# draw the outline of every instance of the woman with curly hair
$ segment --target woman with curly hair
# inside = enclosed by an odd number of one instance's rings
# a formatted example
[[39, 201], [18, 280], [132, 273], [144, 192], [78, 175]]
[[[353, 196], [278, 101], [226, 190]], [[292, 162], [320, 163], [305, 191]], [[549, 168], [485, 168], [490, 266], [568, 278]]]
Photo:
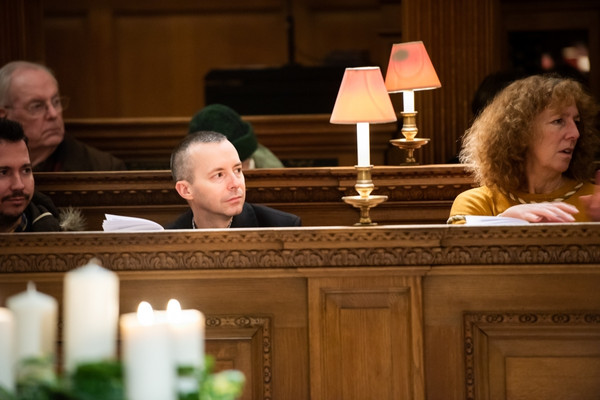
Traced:
[[[473, 175], [480, 187], [468, 190], [458, 195], [453, 204], [448, 223], [462, 223], [468, 215], [501, 216], [518, 218], [532, 222], [571, 222], [600, 221], [600, 186], [594, 185], [591, 180], [595, 170], [594, 160], [599, 142], [595, 122], [598, 112], [598, 106], [578, 81], [553, 75], [535, 75], [513, 82], [498, 94], [476, 119], [463, 138], [463, 145], [459, 158]], [[596, 182], [600, 182], [600, 172], [596, 172]]]

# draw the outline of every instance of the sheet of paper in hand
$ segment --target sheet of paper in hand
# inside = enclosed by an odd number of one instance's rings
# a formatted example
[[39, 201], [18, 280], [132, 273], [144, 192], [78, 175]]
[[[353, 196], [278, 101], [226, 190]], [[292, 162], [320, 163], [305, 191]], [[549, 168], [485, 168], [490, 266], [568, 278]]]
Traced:
[[506, 225], [525, 225], [530, 223], [525, 220], [517, 218], [496, 216], [465, 215], [465, 225], [478, 226]]

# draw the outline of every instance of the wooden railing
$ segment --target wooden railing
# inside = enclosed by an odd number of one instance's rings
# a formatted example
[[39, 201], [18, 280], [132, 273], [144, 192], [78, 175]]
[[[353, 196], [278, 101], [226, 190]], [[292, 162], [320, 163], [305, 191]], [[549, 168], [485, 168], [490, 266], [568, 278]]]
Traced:
[[[314, 114], [312, 115], [256, 116], [247, 116], [243, 119], [251, 124], [259, 142], [271, 150], [288, 166], [301, 167], [324, 166], [351, 166], [356, 164], [356, 125], [338, 125], [329, 123], [330, 114]], [[125, 161], [131, 169], [168, 169], [171, 152], [188, 131], [189, 118], [170, 117], [164, 118], [71, 119], [65, 121], [66, 131], [88, 144], [111, 153]], [[389, 140], [397, 136], [396, 124], [371, 125], [371, 158], [374, 165], [384, 165], [386, 161], [386, 152], [390, 150]]]
[[199, 309], [208, 316], [206, 350], [217, 358], [219, 366], [242, 369], [248, 381], [243, 399], [326, 399], [451, 399], [596, 399], [600, 388], [600, 223], [490, 227], [442, 226], [312, 227], [269, 229], [170, 231], [147, 233], [106, 233], [100, 232], [20, 234], [0, 234], [0, 305], [5, 305], [6, 298], [25, 289], [29, 280], [36, 283], [37, 289], [62, 301], [64, 273], [96, 257], [105, 267], [117, 272], [120, 279], [120, 313], [133, 312], [142, 299], [162, 309], [170, 298], [177, 298], [185, 308]]
[[[88, 221], [87, 230], [101, 230], [101, 223], [105, 213], [142, 217], [153, 220], [163, 225], [173, 220], [187, 208], [187, 204], [176, 192], [169, 171], [127, 171], [123, 172], [53, 173], [36, 173], [36, 189], [51, 197], [58, 207], [72, 206], [82, 210]], [[342, 197], [355, 195], [356, 172], [353, 167], [257, 169], [245, 172], [248, 202], [263, 204], [301, 216], [304, 226], [329, 226], [352, 225], [358, 222], [359, 211], [342, 201]], [[388, 195], [388, 200], [370, 211], [373, 221], [379, 224], [420, 224], [445, 223], [452, 203], [457, 194], [473, 186], [472, 180], [461, 165], [437, 165], [439, 166], [374, 167], [372, 177], [376, 188], [372, 194]]]

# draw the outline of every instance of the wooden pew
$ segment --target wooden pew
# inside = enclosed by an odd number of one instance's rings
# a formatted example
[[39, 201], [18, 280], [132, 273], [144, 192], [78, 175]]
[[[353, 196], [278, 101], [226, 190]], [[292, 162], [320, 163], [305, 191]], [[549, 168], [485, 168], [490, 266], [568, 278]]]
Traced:
[[[153, 220], [163, 225], [173, 220], [187, 208], [186, 202], [176, 193], [169, 171], [127, 171], [123, 172], [52, 173], [36, 173], [36, 189], [50, 196], [58, 207], [72, 206], [82, 210], [88, 221], [87, 230], [102, 230], [101, 224], [105, 213], [142, 217]], [[321, 226], [352, 225], [358, 222], [359, 210], [343, 202], [342, 196], [355, 196], [356, 170], [352, 167], [260, 169], [246, 171], [247, 201], [271, 206], [301, 216], [304, 226]], [[378, 166], [373, 168], [372, 177], [376, 188], [372, 194], [387, 195], [389, 200], [370, 210], [372, 220], [379, 224], [398, 224], [445, 223], [453, 200], [458, 193], [472, 187], [472, 180], [461, 165], [438, 165], [401, 167]]]
[[[302, 115], [244, 116], [244, 120], [252, 124], [258, 141], [270, 149], [288, 166], [297, 167], [356, 165], [356, 125], [341, 125], [329, 123], [330, 114]], [[68, 133], [93, 146], [111, 153], [125, 161], [131, 169], [169, 169], [170, 153], [187, 133], [190, 117], [165, 117], [163, 118], [124, 118], [70, 119], [65, 121], [65, 128]], [[371, 141], [371, 161], [376, 165], [386, 165], [386, 153], [391, 147], [389, 140], [398, 136], [396, 123], [389, 124], [375, 124], [370, 127]]]
[[7, 297], [23, 290], [29, 280], [61, 302], [63, 274], [95, 257], [120, 276], [120, 313], [133, 312], [142, 299], [163, 308], [170, 297], [178, 298], [184, 307], [200, 309], [207, 315], [207, 351], [217, 357], [220, 366], [240, 368], [249, 380], [243, 399], [450, 399], [561, 398], [596, 399], [600, 388], [600, 223], [489, 227], [441, 226], [312, 227], [271, 229], [171, 231], [147, 233], [108, 233], [0, 234], [0, 305], [4, 305]]

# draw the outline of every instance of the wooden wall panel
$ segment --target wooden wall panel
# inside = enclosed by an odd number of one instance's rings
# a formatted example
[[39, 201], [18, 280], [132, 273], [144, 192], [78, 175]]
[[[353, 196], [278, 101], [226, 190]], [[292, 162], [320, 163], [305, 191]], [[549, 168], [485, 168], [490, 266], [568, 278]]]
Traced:
[[264, 400], [271, 399], [272, 393], [272, 352], [271, 321], [269, 317], [243, 315], [231, 315], [229, 316], [207, 316], [206, 329], [206, 353], [215, 356], [215, 370], [236, 369], [242, 371], [248, 383], [245, 388], [240, 400], [260, 399]]
[[115, 54], [118, 72], [115, 97], [119, 102], [118, 115], [130, 116], [192, 115], [204, 106], [204, 77], [214, 67], [263, 66], [276, 66], [285, 63], [285, 31], [280, 13], [243, 13], [231, 12], [221, 16], [196, 14], [150, 15], [119, 15], [114, 19], [115, 31]]
[[[428, 380], [427, 391], [429, 399], [457, 400], [462, 399], [485, 400], [533, 398], [547, 400], [558, 398], [576, 399], [596, 396], [600, 371], [600, 326], [598, 312], [600, 308], [600, 293], [592, 289], [600, 285], [600, 274], [584, 267], [573, 269], [560, 264], [559, 259], [541, 253], [536, 263], [533, 258], [525, 274], [514, 275], [506, 266], [495, 266], [455, 268], [438, 268], [425, 280], [425, 337], [427, 376], [440, 377], [434, 382]], [[526, 258], [534, 254], [530, 251], [514, 248], [507, 242], [506, 249], [487, 253], [489, 257], [502, 261], [503, 253], [519, 254]], [[547, 251], [559, 237], [548, 237], [542, 251]], [[563, 365], [562, 373], [550, 379], [557, 364]], [[525, 375], [519, 378], [526, 365], [536, 366]], [[459, 363], [466, 368], [457, 370], [450, 366]], [[597, 263], [600, 259], [596, 256], [589, 261]], [[588, 247], [584, 240], [579, 246]], [[585, 367], [595, 368], [586, 372]], [[482, 239], [473, 237], [473, 242]], [[564, 397], [558, 393], [570, 395]]]
[[516, 313], [466, 313], [464, 317], [465, 321], [465, 351], [467, 363], [467, 399], [480, 399], [484, 400], [499, 399], [594, 399], [600, 391], [600, 381], [597, 376], [600, 369], [600, 325], [593, 314], [561, 312], [551, 313], [525, 312]]
[[[8, 296], [24, 290], [28, 281], [33, 279], [39, 290], [61, 300], [64, 273], [97, 257], [103, 265], [120, 276], [121, 312], [132, 312], [143, 299], [160, 308], [175, 295], [185, 308], [198, 308], [208, 316], [220, 317], [225, 330], [208, 333], [211, 340], [242, 340], [234, 346], [216, 342], [220, 362], [251, 370], [252, 387], [267, 387], [265, 378], [271, 378], [272, 399], [347, 400], [372, 391], [379, 396], [420, 400], [509, 399], [597, 399], [600, 371], [600, 223], [567, 223], [520, 226], [395, 226], [176, 231], [136, 233], [62, 233], [0, 234], [0, 305]], [[257, 342], [249, 338], [251, 333], [270, 339], [272, 364], [258, 352]], [[252, 368], [270, 365], [272, 374], [257, 376]], [[252, 398], [266, 397], [267, 390], [256, 391]], [[469, 395], [483, 387], [480, 397]], [[340, 396], [327, 396], [335, 390], [343, 392]], [[224, 322], [227, 317], [236, 316], [236, 321]]]
[[346, 400], [372, 398], [383, 399], [423, 399], [423, 348], [419, 338], [422, 334], [422, 310], [420, 306], [422, 293], [420, 277], [405, 278], [391, 277], [376, 279], [359, 276], [351, 278], [327, 278], [320, 276], [309, 279], [309, 307], [311, 352], [311, 369], [315, 376], [328, 376], [328, 378], [313, 380], [311, 387], [312, 399], [342, 399]]
[[44, 58], [43, 0], [2, 0], [0, 3], [0, 66], [8, 62], [16, 60], [27, 60], [43, 62]]
[[[73, 108], [65, 115], [72, 118], [91, 117], [121, 117], [190, 116], [204, 105], [204, 76], [210, 69], [231, 68], [281, 67], [289, 62], [286, 23], [286, 14], [292, 6], [295, 13], [296, 61], [304, 66], [322, 65], [327, 55], [335, 51], [360, 50], [368, 54], [378, 39], [383, 17], [379, 1], [359, 1], [359, 6], [344, 4], [331, 8], [312, 7], [304, 1], [290, 2], [282, 0], [257, 0], [250, 2], [232, 1], [217, 3], [182, 0], [171, 2], [143, 2], [132, 0], [118, 2], [110, 0], [74, 3], [63, 0], [50, 0], [45, 3], [45, 30], [49, 36], [58, 39], [45, 42], [47, 62], [59, 75], [63, 93], [82, 105]], [[75, 36], [77, 50], [64, 57], [59, 48], [64, 43], [62, 22], [76, 14], [84, 21], [88, 30]], [[388, 62], [379, 55], [373, 56], [372, 63]], [[85, 61], [85, 65], [70, 62], [74, 56]]]
[[[86, 114], [89, 109], [96, 109], [99, 104], [98, 87], [105, 78], [94, 79], [95, 74], [91, 74], [93, 58], [89, 51], [82, 51], [88, 46], [88, 37], [90, 26], [90, 20], [85, 10], [53, 18], [46, 18], [44, 22], [45, 36], [48, 43], [61, 44], [48, 46], [53, 50], [46, 52], [46, 63], [56, 75], [61, 93], [71, 99], [69, 106], [64, 115], [71, 115]], [[68, 68], [64, 68], [64, 62], [68, 62]]]
[[422, 149], [420, 159], [422, 163], [443, 163], [455, 156], [460, 148], [460, 138], [471, 121], [470, 103], [479, 84], [487, 74], [500, 69], [500, 23], [499, 0], [403, 0], [402, 41], [422, 40], [425, 45], [442, 85], [440, 89], [417, 92], [415, 96], [415, 108], [418, 113], [417, 118], [418, 136], [431, 139], [430, 143]]

